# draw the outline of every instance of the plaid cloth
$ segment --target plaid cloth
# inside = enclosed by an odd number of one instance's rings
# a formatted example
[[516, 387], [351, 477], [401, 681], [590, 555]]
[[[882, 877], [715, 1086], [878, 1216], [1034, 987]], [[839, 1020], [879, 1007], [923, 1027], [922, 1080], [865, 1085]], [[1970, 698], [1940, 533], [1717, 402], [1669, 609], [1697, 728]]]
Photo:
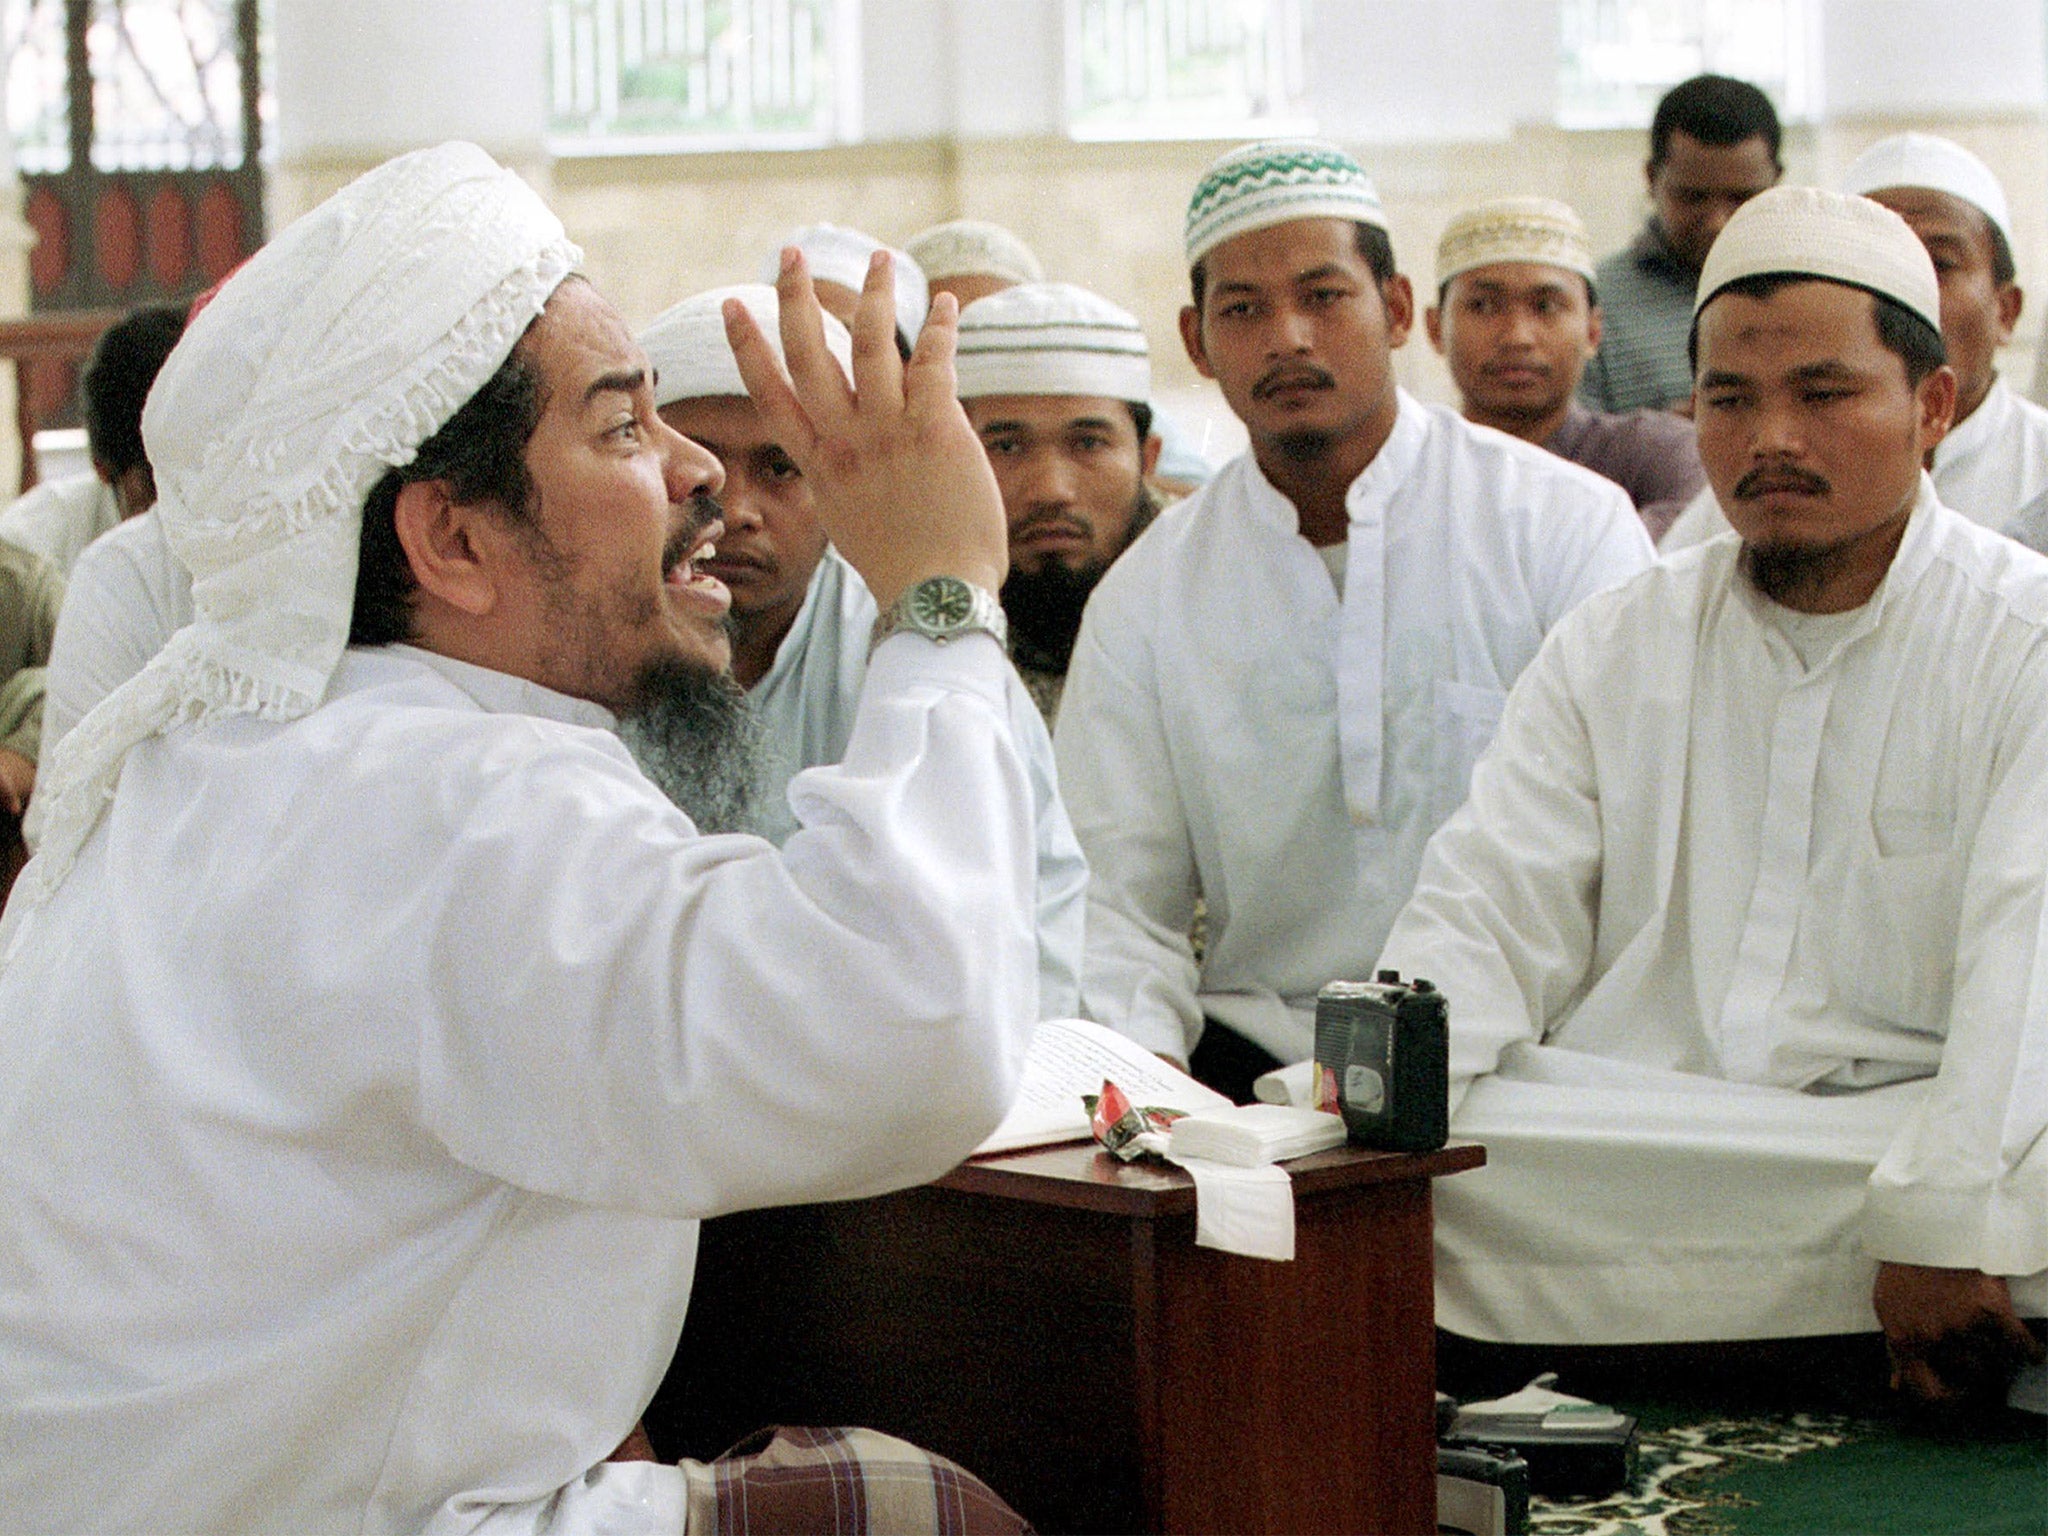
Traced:
[[684, 1459], [681, 1465], [688, 1487], [688, 1536], [897, 1536], [903, 1533], [934, 1533], [938, 1536], [1007, 1536], [1032, 1529], [984, 1483], [947, 1459], [890, 1436], [862, 1428], [775, 1428], [758, 1431], [709, 1464]]

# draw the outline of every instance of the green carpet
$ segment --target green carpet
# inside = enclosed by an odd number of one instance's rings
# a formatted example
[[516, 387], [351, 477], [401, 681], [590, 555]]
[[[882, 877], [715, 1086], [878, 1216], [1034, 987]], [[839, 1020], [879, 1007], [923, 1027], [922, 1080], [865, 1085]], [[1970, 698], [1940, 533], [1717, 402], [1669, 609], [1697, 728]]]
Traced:
[[1917, 1536], [2039, 1536], [2048, 1531], [2048, 1438], [2039, 1419], [2013, 1415], [1968, 1440], [1930, 1437], [1885, 1420], [1814, 1414], [1766, 1414], [1748, 1417], [1702, 1417], [1696, 1410], [1627, 1405], [1643, 1421], [1639, 1473], [1629, 1490], [1601, 1500], [1536, 1500], [1532, 1509], [1532, 1531], [1552, 1536], [1876, 1536], [1905, 1532]]

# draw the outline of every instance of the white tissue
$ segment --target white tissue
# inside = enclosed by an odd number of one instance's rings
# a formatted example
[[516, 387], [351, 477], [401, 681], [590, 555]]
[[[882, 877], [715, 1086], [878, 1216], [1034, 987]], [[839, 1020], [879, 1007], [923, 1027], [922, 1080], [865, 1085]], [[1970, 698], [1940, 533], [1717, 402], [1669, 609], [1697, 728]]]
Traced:
[[1270, 1163], [1254, 1167], [1238, 1167], [1201, 1159], [1170, 1156], [1193, 1179], [1196, 1196], [1196, 1244], [1256, 1258], [1290, 1262], [1294, 1257], [1295, 1215], [1292, 1183], [1286, 1171]]

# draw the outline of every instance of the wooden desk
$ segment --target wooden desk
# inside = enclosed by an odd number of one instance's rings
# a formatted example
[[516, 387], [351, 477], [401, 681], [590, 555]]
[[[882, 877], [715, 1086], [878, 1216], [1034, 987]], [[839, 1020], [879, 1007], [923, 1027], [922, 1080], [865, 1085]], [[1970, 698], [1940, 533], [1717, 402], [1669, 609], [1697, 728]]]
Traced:
[[645, 1422], [661, 1454], [711, 1457], [762, 1423], [864, 1423], [942, 1452], [978, 1473], [1044, 1532], [1433, 1532], [1435, 1528], [1433, 1276], [1430, 1179], [1482, 1164], [1483, 1149], [1463, 1145], [1416, 1157], [1340, 1149], [1296, 1161], [1297, 1260], [1272, 1264], [1194, 1246], [1193, 1186], [1177, 1168], [1123, 1165], [1083, 1144], [968, 1163], [934, 1185], [862, 1202], [745, 1213], [705, 1223], [694, 1295], [676, 1361]]

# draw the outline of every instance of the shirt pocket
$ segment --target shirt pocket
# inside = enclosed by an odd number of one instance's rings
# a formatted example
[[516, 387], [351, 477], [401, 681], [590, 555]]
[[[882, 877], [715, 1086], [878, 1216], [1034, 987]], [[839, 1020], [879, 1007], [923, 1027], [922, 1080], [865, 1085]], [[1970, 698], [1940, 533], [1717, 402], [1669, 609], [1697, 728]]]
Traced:
[[1908, 1030], [1945, 1037], [1952, 986], [1961, 894], [1960, 859], [1947, 847], [1932, 851], [1872, 857], [1849, 871], [1835, 923], [1832, 963], [1834, 985], [1844, 1000], [1866, 1015]]
[[1468, 794], [1473, 767], [1496, 734], [1507, 697], [1505, 691], [1441, 679], [1434, 684], [1433, 698], [1434, 788], [1434, 822], [1439, 826], [1462, 804]]

